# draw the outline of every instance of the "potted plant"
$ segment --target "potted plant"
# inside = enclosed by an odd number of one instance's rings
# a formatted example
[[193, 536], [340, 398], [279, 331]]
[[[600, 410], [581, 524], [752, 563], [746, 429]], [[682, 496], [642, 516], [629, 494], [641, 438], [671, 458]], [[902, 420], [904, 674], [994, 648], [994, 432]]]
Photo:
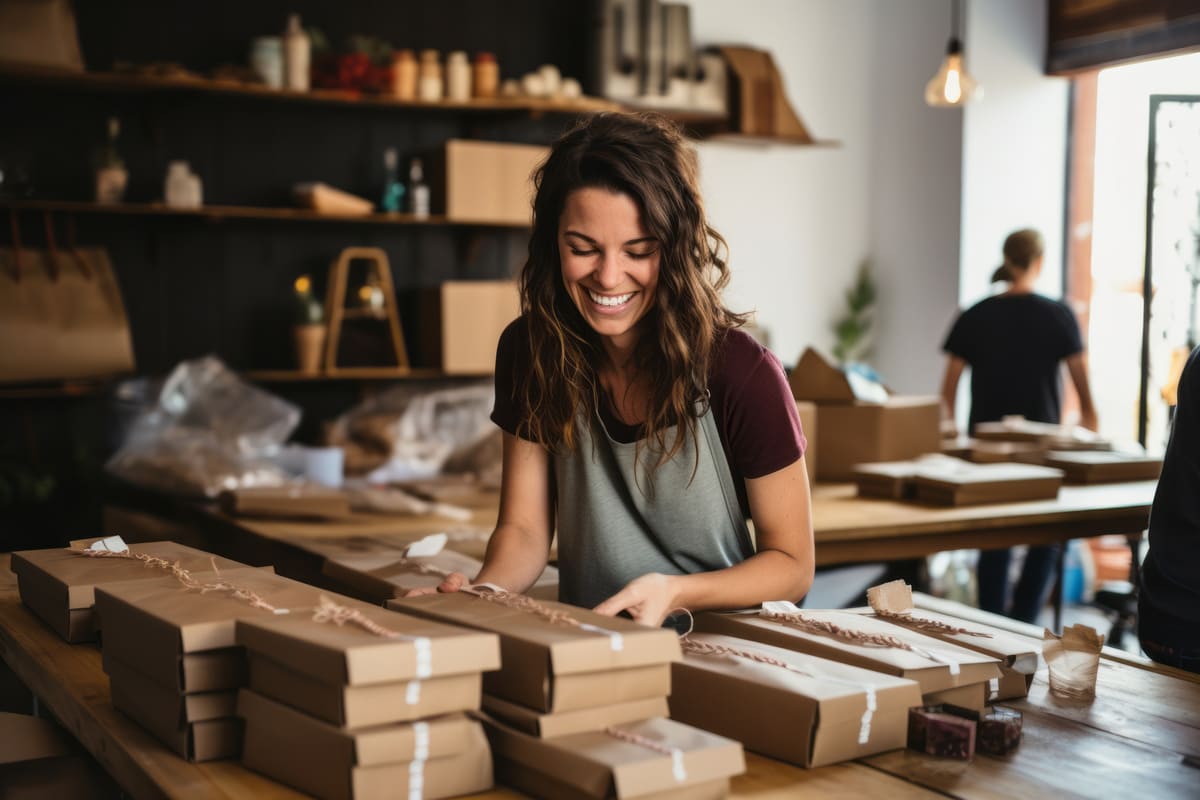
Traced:
[[313, 295], [311, 278], [307, 275], [301, 275], [294, 283], [294, 301], [295, 307], [293, 333], [297, 366], [302, 373], [315, 374], [321, 373], [323, 352], [326, 337], [325, 310], [323, 304]]

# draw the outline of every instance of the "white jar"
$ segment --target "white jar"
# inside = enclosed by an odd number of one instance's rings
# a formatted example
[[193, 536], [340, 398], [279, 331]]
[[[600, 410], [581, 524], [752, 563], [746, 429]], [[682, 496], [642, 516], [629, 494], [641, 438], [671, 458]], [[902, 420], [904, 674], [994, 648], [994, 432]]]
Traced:
[[471, 96], [471, 67], [465, 51], [454, 51], [448, 54], [446, 64], [446, 96], [448, 100], [464, 102], [469, 100]]
[[268, 88], [279, 89], [284, 87], [284, 69], [283, 42], [279, 36], [264, 36], [252, 39], [249, 62], [250, 66]]
[[187, 209], [198, 208], [202, 205], [202, 187], [199, 177], [191, 173], [188, 161], [173, 161], [169, 163], [164, 189], [164, 199], [167, 207]]

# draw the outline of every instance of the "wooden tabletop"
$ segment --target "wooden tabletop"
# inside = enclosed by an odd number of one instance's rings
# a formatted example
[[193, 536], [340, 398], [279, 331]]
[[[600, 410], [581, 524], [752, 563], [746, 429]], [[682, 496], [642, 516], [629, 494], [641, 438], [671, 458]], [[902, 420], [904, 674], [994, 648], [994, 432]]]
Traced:
[[[807, 791], [829, 797], [964, 798], [1136, 796], [1150, 798], [1196, 797], [1200, 774], [1200, 678], [1111, 652], [1102, 657], [1095, 701], [1088, 704], [1067, 703], [1049, 695], [1044, 667], [1038, 674], [1028, 700], [1005, 703], [1025, 713], [1024, 739], [1020, 748], [1006, 759], [980, 755], [967, 764], [899, 750], [848, 763], [806, 770], [747, 753], [747, 772], [733, 781], [732, 798], [783, 800]], [[191, 764], [173, 754], [112, 707], [98, 647], [67, 644], [20, 604], [6, 554], [0, 557], [0, 656], [134, 798], [294, 798], [300, 795], [231, 761]], [[478, 798], [514, 798], [520, 795], [498, 788]]]

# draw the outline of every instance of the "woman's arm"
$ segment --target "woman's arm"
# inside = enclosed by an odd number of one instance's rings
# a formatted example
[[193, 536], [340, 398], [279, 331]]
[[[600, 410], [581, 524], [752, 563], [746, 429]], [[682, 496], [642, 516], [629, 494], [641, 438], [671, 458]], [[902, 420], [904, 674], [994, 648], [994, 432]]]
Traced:
[[1081, 426], [1094, 431], [1098, 431], [1098, 419], [1090, 389], [1086, 352], [1083, 351], [1067, 358], [1066, 363], [1080, 402], [1081, 410]]
[[682, 607], [692, 611], [751, 607], [768, 600], [799, 600], [811, 588], [815, 562], [808, 479], [804, 458], [769, 475], [745, 481], [757, 540], [757, 552], [740, 564], [716, 571], [679, 576], [652, 573], [633, 580], [622, 590], [595, 608], [597, 612], [611, 616], [626, 610], [640, 623], [659, 626], [671, 610]]
[[[470, 583], [492, 583], [513, 592], [524, 592], [536, 582], [547, 564], [553, 531], [553, 499], [550, 482], [550, 461], [548, 451], [543, 447], [505, 432], [503, 440], [503, 467], [499, 513], [496, 528], [488, 543], [483, 567], [473, 581], [458, 573], [451, 575], [436, 589], [440, 592], [456, 592]], [[414, 590], [408, 596], [430, 593], [430, 590]]]
[[954, 355], [949, 355], [947, 360], [940, 394], [942, 411], [943, 433], [948, 427], [946, 423], [954, 423], [958, 384], [966, 363], [962, 358]]

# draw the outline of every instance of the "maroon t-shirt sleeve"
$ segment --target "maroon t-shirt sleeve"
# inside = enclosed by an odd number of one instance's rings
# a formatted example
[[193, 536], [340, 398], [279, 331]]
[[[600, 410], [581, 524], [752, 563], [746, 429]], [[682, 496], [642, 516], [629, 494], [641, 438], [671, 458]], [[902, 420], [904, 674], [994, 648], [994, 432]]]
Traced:
[[711, 385], [713, 410], [717, 414], [727, 457], [734, 472], [745, 479], [759, 478], [791, 465], [802, 457], [807, 445], [795, 404], [781, 361], [740, 329], [727, 333]]
[[522, 408], [516, 395], [518, 386], [524, 385], [524, 374], [520, 373], [521, 367], [528, 360], [519, 356], [523, 351], [525, 323], [523, 317], [511, 322], [502, 333], [498, 342], [494, 377], [495, 399], [491, 420], [505, 432], [516, 435], [521, 418]]

